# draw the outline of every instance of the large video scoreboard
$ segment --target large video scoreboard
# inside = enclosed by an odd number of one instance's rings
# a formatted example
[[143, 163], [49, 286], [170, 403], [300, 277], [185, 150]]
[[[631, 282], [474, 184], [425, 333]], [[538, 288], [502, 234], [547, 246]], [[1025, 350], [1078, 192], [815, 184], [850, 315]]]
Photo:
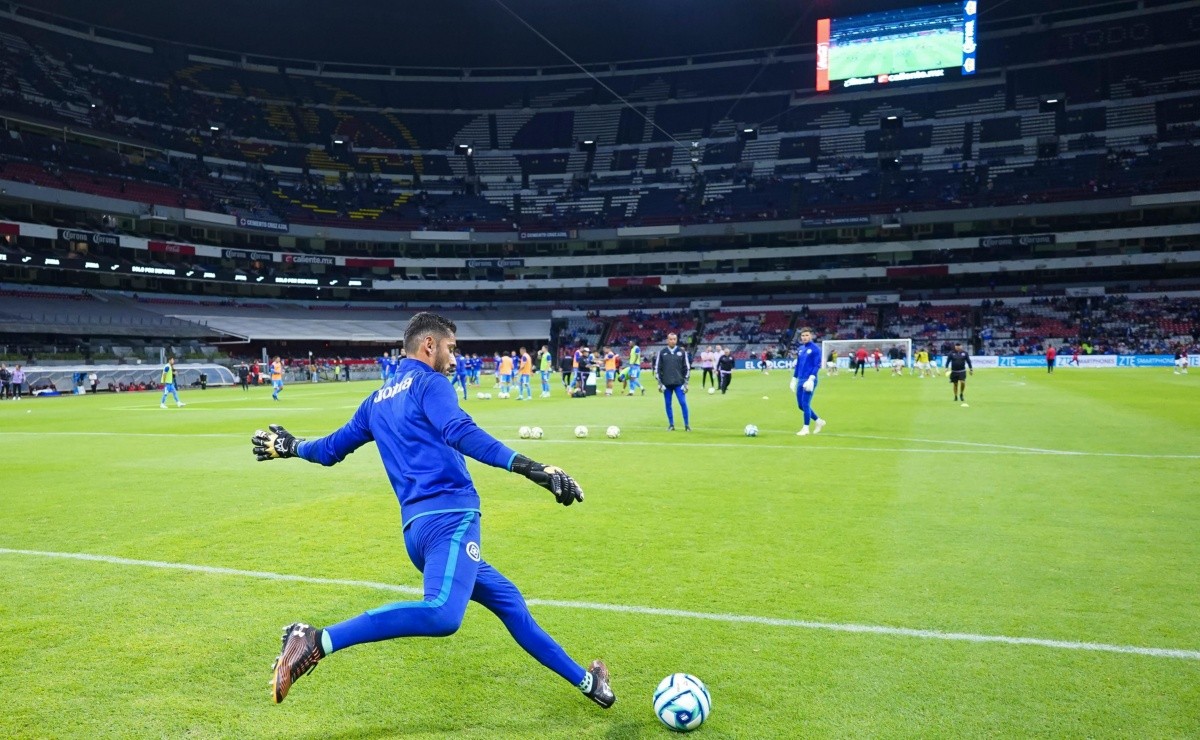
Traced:
[[955, 78], [974, 74], [976, 70], [977, 0], [953, 2], [839, 18], [819, 19], [817, 26], [817, 70], [816, 87], [817, 91], [867, 89], [887, 84]]

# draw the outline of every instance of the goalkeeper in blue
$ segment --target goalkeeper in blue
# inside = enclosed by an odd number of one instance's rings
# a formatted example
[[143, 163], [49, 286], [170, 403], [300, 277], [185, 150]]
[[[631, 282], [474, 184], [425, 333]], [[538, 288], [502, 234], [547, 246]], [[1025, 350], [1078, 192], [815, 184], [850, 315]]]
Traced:
[[522, 475], [547, 490], [565, 507], [584, 499], [583, 490], [568, 473], [518, 454], [481, 429], [459, 405], [445, 373], [453, 369], [456, 325], [439, 315], [423, 312], [410, 319], [404, 335], [406, 358], [400, 361], [391, 380], [364, 400], [348, 423], [325, 437], [303, 442], [276, 424], [252, 436], [253, 451], [258, 461], [297, 457], [331, 467], [368, 442], [374, 441], [400, 505], [404, 542], [410, 560], [423, 574], [424, 600], [387, 604], [321, 629], [297, 621], [284, 629], [281, 652], [273, 665], [273, 702], [282, 703], [293, 684], [331, 654], [355, 645], [403, 637], [441, 637], [453, 634], [461, 625], [469, 601], [475, 601], [496, 615], [521, 647], [604, 709], [616, 702], [605, 664], [597, 659], [585, 668], [574, 661], [535, 621], [516, 586], [483, 559], [480, 519], [480, 499], [467, 469], [464, 456]]
[[791, 390], [796, 394], [797, 404], [803, 414], [804, 426], [797, 432], [797, 436], [805, 436], [811, 433], [819, 433], [825, 425], [825, 421], [821, 419], [812, 407], [812, 399], [815, 393], [822, 362], [821, 348], [813, 340], [813, 334], [810, 328], [804, 327], [800, 332], [801, 343], [797, 349], [797, 359], [793, 377], [790, 382]]

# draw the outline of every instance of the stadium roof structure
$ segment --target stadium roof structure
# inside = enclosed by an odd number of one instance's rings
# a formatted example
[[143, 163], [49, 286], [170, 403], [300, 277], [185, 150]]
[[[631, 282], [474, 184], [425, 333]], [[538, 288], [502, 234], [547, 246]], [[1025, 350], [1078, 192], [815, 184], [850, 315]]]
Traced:
[[[939, 0], [827, 0], [806, 3], [793, 0], [497, 0], [358, 0], [350, 4], [311, 0], [197, 3], [183, 0], [126, 0], [103, 4], [88, 0], [24, 0], [14, 5], [23, 16], [47, 15], [144, 37], [262, 57], [406, 67], [477, 68], [572, 66], [569, 58], [588, 64], [707, 55], [799, 45], [806, 51], [814, 44], [816, 19], [935, 3]], [[1049, 7], [1041, 0], [1006, 0], [980, 4], [981, 23], [1023, 15], [1077, 13], [1084, 8], [1112, 5], [1114, 0], [1058, 0]]]
[[[410, 316], [388, 321], [312, 319], [292, 319], [230, 316], [226, 315], [201, 316], [187, 315], [189, 321], [201, 321], [213, 329], [257, 341], [328, 341], [373, 343], [396, 342], [402, 338]], [[550, 335], [550, 320], [458, 320], [456, 337], [459, 342], [478, 341], [545, 341]]]

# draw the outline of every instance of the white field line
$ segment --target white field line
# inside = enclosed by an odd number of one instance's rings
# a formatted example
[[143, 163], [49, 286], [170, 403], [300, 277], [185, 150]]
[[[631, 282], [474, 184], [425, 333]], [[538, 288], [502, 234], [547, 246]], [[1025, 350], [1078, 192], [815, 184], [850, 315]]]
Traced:
[[[586, 439], [555, 439], [525, 440], [504, 436], [498, 437], [502, 442], [526, 445], [565, 444], [590, 444], [625, 445], [682, 448], [776, 449], [794, 451], [802, 447], [810, 451], [838, 452], [845, 451], [859, 452], [964, 455], [1013, 455], [1124, 458], [1163, 460], [1200, 460], [1200, 454], [1170, 454], [1105, 452], [1062, 450], [948, 440], [906, 438], [826, 433], [825, 438], [863, 439], [934, 444], [957, 445], [968, 449], [829, 446], [811, 442], [784, 445], [780, 444], [717, 442], [654, 441], [610, 440], [599, 435]], [[41, 438], [53, 436], [185, 438], [203, 437], [240, 439], [240, 435], [225, 433], [168, 433], [93, 431], [0, 431], [0, 437], [34, 437]], [[293, 433], [312, 438], [325, 433], [294, 429]], [[320, 409], [292, 409], [297, 411]]]
[[[1200, 650], [1148, 647], [1076, 641], [952, 632], [887, 626], [786, 619], [734, 614], [701, 612], [640, 606], [557, 600], [527, 599], [528, 605], [711, 621], [735, 624], [753, 624], [774, 627], [829, 631], [976, 643], [991, 643], [1032, 646], [1055, 649], [1100, 652], [1200, 661]], [[424, 592], [416, 587], [360, 580], [324, 578], [180, 563], [133, 559], [101, 555], [0, 548], [0, 555], [10, 555], [87, 561], [126, 566], [144, 567], [279, 581], [361, 588], [418, 596]]]

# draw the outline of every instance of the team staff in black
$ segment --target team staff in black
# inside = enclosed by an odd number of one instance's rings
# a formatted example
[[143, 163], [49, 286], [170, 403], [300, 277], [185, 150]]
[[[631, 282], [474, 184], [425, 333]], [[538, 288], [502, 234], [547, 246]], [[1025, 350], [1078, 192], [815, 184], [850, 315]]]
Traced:
[[955, 343], [953, 351], [947, 355], [947, 366], [950, 372], [949, 378], [951, 383], [955, 401], [965, 402], [965, 385], [968, 372], [973, 376], [973, 367], [970, 356], [963, 348], [962, 343]]
[[684, 421], [685, 431], [690, 431], [689, 413], [686, 398], [687, 385], [691, 369], [689, 356], [685, 350], [677, 344], [678, 338], [674, 332], [667, 335], [667, 345], [655, 357], [654, 374], [658, 384], [659, 391], [663, 393], [668, 424], [668, 431], [674, 431], [673, 395], [679, 400]]
[[735, 363], [731, 352], [726, 348], [721, 354], [716, 364], [720, 393], [725, 394], [728, 389], [730, 384]]

